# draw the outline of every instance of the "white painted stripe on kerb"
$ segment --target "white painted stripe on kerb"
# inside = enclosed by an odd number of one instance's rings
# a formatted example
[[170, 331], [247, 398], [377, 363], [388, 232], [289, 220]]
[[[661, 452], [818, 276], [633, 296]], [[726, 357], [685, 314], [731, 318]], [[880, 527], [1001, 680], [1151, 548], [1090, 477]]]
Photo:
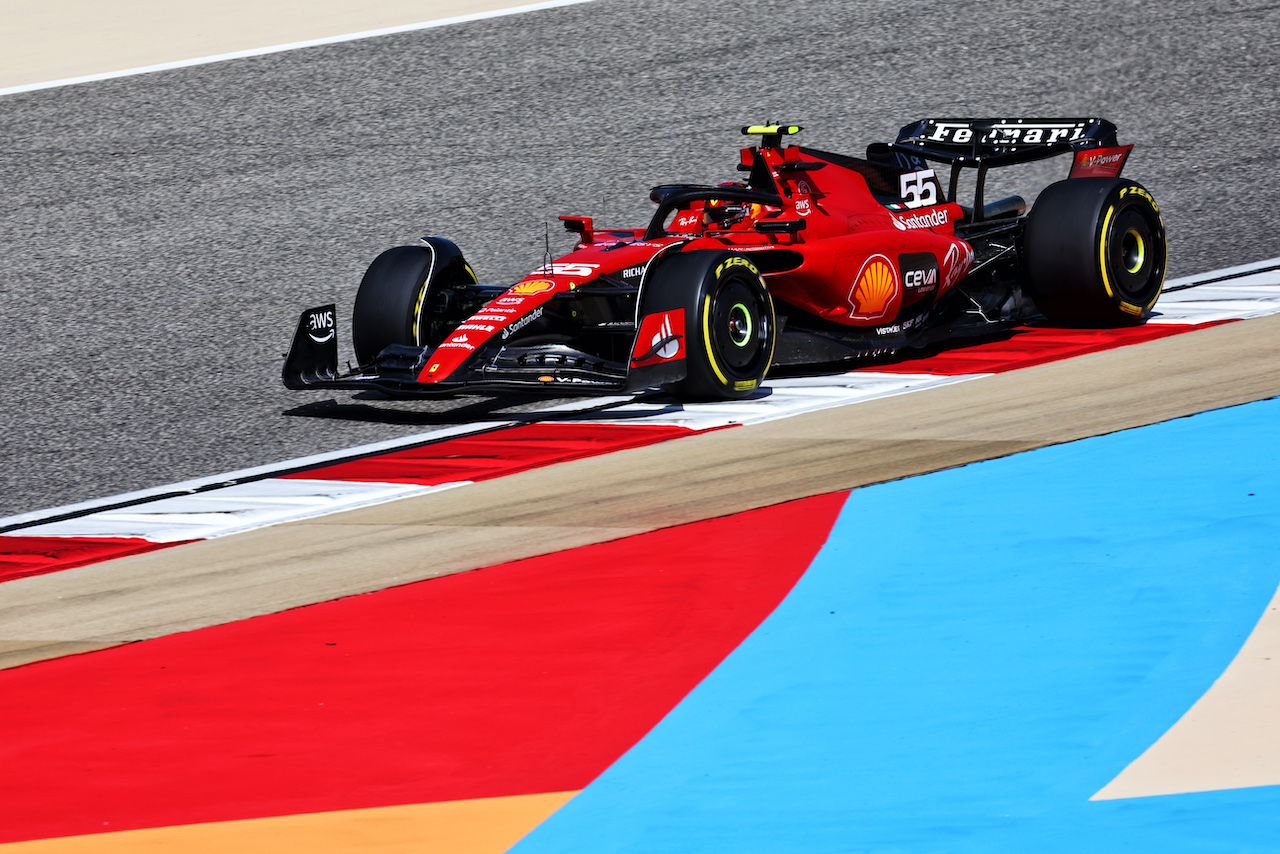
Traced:
[[841, 375], [775, 379], [769, 379], [756, 394], [747, 400], [684, 404], [674, 401], [635, 401], [598, 412], [585, 414], [573, 421], [597, 424], [641, 423], [680, 426], [699, 431], [734, 425], [754, 424], [791, 417], [804, 413], [862, 402], [980, 378], [989, 374], [976, 374], [945, 376], [926, 374], [908, 374], [852, 372]]
[[467, 481], [426, 486], [411, 484], [355, 482], [276, 478], [241, 484], [198, 494], [162, 499], [135, 506], [101, 512], [38, 526], [17, 532], [25, 536], [138, 538], [157, 543], [166, 543], [214, 538], [279, 524], [360, 508], [464, 485]]
[[49, 81], [19, 85], [0, 89], [0, 96], [170, 70], [339, 43], [446, 26], [591, 2], [593, 0], [546, 0], [541, 2], [503, 9], [473, 13], [417, 23], [384, 28], [221, 54]]
[[[1162, 294], [1149, 322], [1194, 324], [1253, 318], [1280, 313], [1280, 268], [1280, 258], [1271, 261], [1173, 281], [1166, 284], [1166, 292]], [[1225, 276], [1232, 276], [1224, 281], [1197, 283]]]
[[[27, 524], [70, 515], [84, 515], [104, 508], [127, 504], [137, 504], [167, 497], [181, 498], [174, 493], [192, 494], [217, 488], [219, 484], [226, 484], [228, 488], [236, 481], [264, 479], [272, 475], [394, 451], [431, 442], [513, 426], [517, 421], [481, 422], [444, 428], [439, 430], [280, 462], [132, 492], [17, 515], [0, 519], [0, 528]], [[21, 528], [11, 533], [24, 536], [32, 528]]]

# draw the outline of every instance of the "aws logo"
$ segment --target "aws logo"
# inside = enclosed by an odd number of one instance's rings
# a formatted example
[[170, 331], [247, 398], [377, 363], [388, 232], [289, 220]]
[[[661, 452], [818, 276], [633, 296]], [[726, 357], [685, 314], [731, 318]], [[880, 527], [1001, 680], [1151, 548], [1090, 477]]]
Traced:
[[325, 343], [333, 339], [336, 333], [336, 326], [333, 308], [328, 308], [309, 312], [307, 320], [307, 332], [312, 341], [316, 343]]
[[874, 318], [879, 317], [885, 313], [893, 299], [899, 292], [897, 275], [891, 261], [883, 255], [875, 255], [866, 260], [855, 280], [848, 298], [853, 310], [850, 314]]

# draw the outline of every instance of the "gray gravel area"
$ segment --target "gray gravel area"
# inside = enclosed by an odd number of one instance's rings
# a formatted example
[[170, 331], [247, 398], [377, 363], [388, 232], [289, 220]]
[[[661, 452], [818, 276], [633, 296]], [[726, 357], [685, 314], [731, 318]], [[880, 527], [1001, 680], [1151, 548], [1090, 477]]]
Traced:
[[0, 347], [8, 370], [0, 410], [0, 517], [427, 430], [502, 413], [511, 401], [392, 402], [339, 396], [335, 407], [316, 407], [335, 395], [287, 392], [278, 381], [283, 354], [301, 308], [333, 300], [347, 317], [361, 273], [378, 251], [431, 232], [457, 240], [484, 281], [511, 282], [540, 263], [547, 222], [555, 252], [570, 248], [554, 217], [562, 213], [592, 214], [603, 225], [643, 224], [651, 208], [646, 191], [651, 184], [732, 179], [741, 124], [768, 119], [800, 122], [805, 145], [855, 153], [915, 118], [948, 115], [1102, 115], [1118, 124], [1122, 141], [1138, 144], [1125, 174], [1147, 185], [1162, 205], [1171, 239], [1171, 277], [1280, 256], [1275, 199], [1279, 6], [1248, 2], [1072, 3], [933, 2], [597, 0], [593, 3], [404, 34], [0, 98], [0, 297]]

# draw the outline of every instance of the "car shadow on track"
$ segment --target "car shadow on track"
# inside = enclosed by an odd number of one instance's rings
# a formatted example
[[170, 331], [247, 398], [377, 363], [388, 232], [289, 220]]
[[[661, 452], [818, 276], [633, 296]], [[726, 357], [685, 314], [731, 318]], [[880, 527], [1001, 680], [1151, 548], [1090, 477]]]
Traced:
[[[503, 396], [421, 400], [397, 399], [375, 393], [359, 393], [349, 403], [331, 399], [309, 403], [283, 411], [285, 416], [410, 426], [436, 427], [498, 421], [524, 423], [589, 419], [594, 421], [623, 423], [679, 413], [685, 410], [684, 405], [664, 392], [654, 391], [623, 399], [612, 397], [600, 398], [597, 403], [591, 398], [549, 399], [537, 396]], [[773, 394], [771, 389], [761, 387], [751, 399], [766, 398]]]
[[450, 402], [451, 406], [443, 408], [438, 405], [428, 410], [415, 407], [414, 403], [381, 397], [388, 405], [362, 401], [342, 402], [332, 399], [314, 402], [286, 410], [282, 414], [286, 416], [416, 426], [440, 426], [481, 421], [534, 419], [535, 414], [502, 411], [512, 406], [512, 400], [485, 399]]

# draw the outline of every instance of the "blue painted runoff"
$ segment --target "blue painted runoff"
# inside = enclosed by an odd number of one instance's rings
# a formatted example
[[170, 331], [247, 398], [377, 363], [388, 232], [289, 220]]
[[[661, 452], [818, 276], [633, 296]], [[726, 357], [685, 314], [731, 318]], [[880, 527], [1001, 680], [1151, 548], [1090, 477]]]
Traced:
[[1230, 663], [1280, 584], [1280, 401], [1269, 400], [854, 491], [812, 567], [777, 610], [647, 736], [578, 796], [512, 849], [519, 854], [550, 852], [772, 852], [1280, 852], [1280, 786], [1094, 802], [1088, 800], [1180, 718]]

